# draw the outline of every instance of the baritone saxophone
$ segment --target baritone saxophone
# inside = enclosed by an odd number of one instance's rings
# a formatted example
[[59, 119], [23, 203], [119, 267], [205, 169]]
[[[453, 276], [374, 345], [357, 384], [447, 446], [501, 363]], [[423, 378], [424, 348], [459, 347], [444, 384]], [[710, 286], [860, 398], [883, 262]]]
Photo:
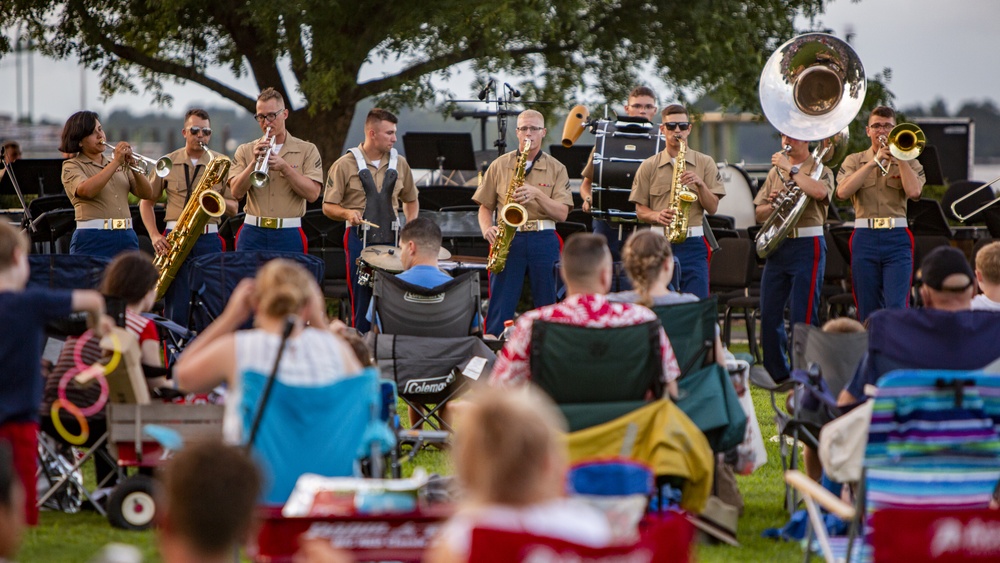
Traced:
[[490, 247], [487, 266], [488, 271], [495, 274], [500, 272], [504, 269], [512, 241], [518, 228], [527, 221], [527, 211], [525, 207], [513, 201], [514, 197], [514, 192], [524, 184], [527, 160], [531, 145], [530, 139], [526, 139], [517, 163], [517, 167], [504, 196], [504, 202], [498, 214], [497, 223], [501, 230], [494, 242]]
[[209, 220], [223, 215], [226, 209], [225, 201], [222, 195], [212, 187], [225, 180], [230, 166], [230, 160], [224, 156], [214, 155], [201, 180], [189, 196], [187, 203], [178, 218], [176, 227], [166, 236], [170, 250], [165, 254], [157, 254], [153, 262], [159, 271], [159, 275], [156, 285], [156, 300], [162, 299], [177, 273], [181, 265], [193, 248], [198, 238], [204, 231]]

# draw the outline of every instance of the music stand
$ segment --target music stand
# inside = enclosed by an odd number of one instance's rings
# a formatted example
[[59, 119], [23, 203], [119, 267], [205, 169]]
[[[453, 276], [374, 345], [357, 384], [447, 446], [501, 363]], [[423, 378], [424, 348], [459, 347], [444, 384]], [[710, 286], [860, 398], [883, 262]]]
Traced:
[[59, 253], [58, 242], [61, 238], [74, 232], [76, 228], [75, 209], [55, 209], [43, 212], [32, 220], [36, 229], [31, 234], [32, 243], [40, 244], [48, 242], [48, 253], [54, 254]]
[[564, 147], [561, 145], [553, 144], [549, 146], [549, 151], [552, 156], [566, 167], [569, 178], [574, 179], [582, 178], [582, 172], [588, 162], [593, 145], [576, 145], [569, 147]]
[[[23, 194], [55, 195], [64, 193], [61, 177], [63, 159], [20, 159], [9, 165], [17, 179]], [[7, 173], [0, 180], [0, 194], [5, 195], [15, 194], [15, 190]]]
[[940, 203], [936, 200], [925, 198], [917, 200], [907, 200], [907, 221], [911, 232], [915, 235], [942, 235], [951, 239], [953, 234]]
[[[451, 179], [455, 172], [462, 170], [473, 171], [477, 170], [476, 161], [473, 150], [472, 138], [470, 133], [433, 133], [409, 132], [403, 135], [403, 142], [406, 159], [411, 168], [438, 170], [438, 181], [444, 184], [463, 185]], [[445, 165], [453, 172], [445, 179], [443, 173]]]

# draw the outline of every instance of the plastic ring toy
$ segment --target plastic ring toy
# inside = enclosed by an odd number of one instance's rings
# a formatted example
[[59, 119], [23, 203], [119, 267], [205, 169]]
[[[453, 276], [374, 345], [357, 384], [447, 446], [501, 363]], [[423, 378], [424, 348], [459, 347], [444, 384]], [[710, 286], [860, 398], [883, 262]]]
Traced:
[[[50, 412], [54, 427], [61, 437], [71, 444], [78, 446], [83, 445], [89, 437], [89, 425], [85, 416], [81, 410], [70, 402], [63, 401], [61, 398], [53, 402]], [[58, 412], [60, 408], [64, 409], [75, 417], [80, 427], [80, 434], [75, 436], [69, 433], [63, 425]]]

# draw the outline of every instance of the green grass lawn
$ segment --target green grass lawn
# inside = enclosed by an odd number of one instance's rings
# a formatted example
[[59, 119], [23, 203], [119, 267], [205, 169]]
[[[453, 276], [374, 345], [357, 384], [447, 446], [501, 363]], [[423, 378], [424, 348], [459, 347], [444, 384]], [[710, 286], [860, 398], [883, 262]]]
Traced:
[[[736, 561], [769, 562], [796, 561], [802, 557], [798, 544], [783, 543], [761, 538], [759, 533], [765, 528], [782, 526], [788, 518], [782, 508], [784, 491], [781, 478], [781, 467], [777, 443], [770, 440], [776, 431], [767, 394], [755, 388], [752, 392], [768, 455], [768, 464], [749, 476], [737, 477], [745, 502], [745, 512], [739, 523], [738, 538], [743, 547], [737, 548], [724, 545], [698, 547], [698, 561], [728, 563]], [[73, 514], [42, 512], [40, 525], [27, 533], [18, 560], [23, 562], [74, 563], [87, 561], [108, 543], [117, 542], [135, 545], [143, 552], [147, 563], [159, 561], [152, 532], [127, 532], [112, 528], [105, 519], [92, 512]], [[404, 467], [404, 473], [408, 475], [416, 465], [423, 466], [430, 472], [449, 473], [451, 465], [444, 451], [422, 451], [413, 462]], [[405, 411], [400, 417], [405, 420]]]

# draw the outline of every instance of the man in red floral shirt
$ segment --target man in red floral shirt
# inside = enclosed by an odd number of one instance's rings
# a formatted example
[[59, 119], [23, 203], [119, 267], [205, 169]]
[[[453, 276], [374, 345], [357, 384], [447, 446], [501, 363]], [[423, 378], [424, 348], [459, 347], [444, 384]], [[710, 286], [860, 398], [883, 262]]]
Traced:
[[[532, 325], [535, 319], [586, 327], [618, 327], [635, 325], [658, 319], [648, 308], [636, 304], [608, 302], [606, 295], [611, 286], [613, 272], [612, 259], [605, 240], [602, 236], [590, 234], [576, 234], [569, 238], [563, 248], [561, 260], [561, 273], [567, 289], [567, 296], [564, 301], [527, 312], [519, 317], [508, 340], [498, 356], [489, 380], [490, 385], [497, 387], [515, 387], [529, 381], [531, 372], [530, 365]], [[661, 327], [660, 336], [663, 376], [669, 395], [677, 397], [676, 378], [681, 374], [675, 355], [664, 332]]]

